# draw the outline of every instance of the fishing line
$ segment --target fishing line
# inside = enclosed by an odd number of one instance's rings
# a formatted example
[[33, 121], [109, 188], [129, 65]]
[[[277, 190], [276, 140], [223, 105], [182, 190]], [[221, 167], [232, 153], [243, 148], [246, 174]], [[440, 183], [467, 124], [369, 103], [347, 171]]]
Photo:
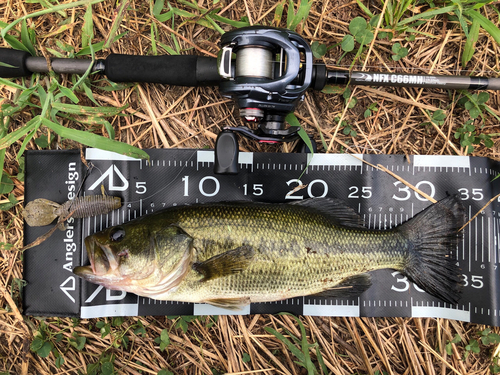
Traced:
[[[166, 189], [174, 183], [182, 172], [185, 170], [186, 166], [185, 166], [180, 169], [180, 170], [170, 182], [162, 188], [150, 195], [139, 200], [131, 201], [124, 201], [123, 204], [124, 207], [127, 204], [139, 203], [141, 200], [143, 201], [151, 198], [155, 196]], [[197, 154], [198, 150], [195, 150], [191, 155], [186, 161], [186, 164]]]

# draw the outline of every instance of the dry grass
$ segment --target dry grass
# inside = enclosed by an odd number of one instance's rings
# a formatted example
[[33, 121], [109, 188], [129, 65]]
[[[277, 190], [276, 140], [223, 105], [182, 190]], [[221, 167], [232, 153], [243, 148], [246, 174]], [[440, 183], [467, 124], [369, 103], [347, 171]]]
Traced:
[[[0, 251], [0, 370], [12, 374], [60, 374], [85, 373], [88, 365], [113, 355], [115, 372], [127, 374], [155, 374], [163, 368], [178, 374], [207, 374], [216, 373], [249, 374], [300, 374], [305, 372], [285, 345], [263, 328], [269, 327], [301, 337], [297, 322], [289, 316], [250, 316], [220, 317], [214, 324], [208, 316], [189, 322], [187, 333], [176, 327], [177, 321], [161, 317], [129, 317], [115, 327], [110, 319], [73, 321], [69, 319], [22, 317], [17, 306], [21, 306], [19, 292], [14, 280], [23, 278], [21, 254], [14, 250], [22, 247], [23, 226], [19, 204], [10, 210], [0, 212], [1, 222], [0, 242], [14, 245], [13, 249]], [[352, 90], [359, 102], [353, 109], [346, 109], [343, 96], [309, 92], [296, 114], [308, 133], [314, 134], [320, 151], [325, 151], [319, 140], [318, 131], [323, 135], [329, 152], [393, 154], [465, 154], [453, 134], [469, 118], [467, 111], [455, 104], [459, 93], [434, 90], [357, 87]], [[465, 347], [485, 327], [440, 319], [422, 319], [380, 318], [367, 319], [302, 317], [309, 343], [316, 343], [330, 372], [336, 374], [486, 374], [491, 363], [490, 349], [482, 346], [480, 354], [470, 354], [464, 361]], [[214, 147], [216, 135], [223, 126], [233, 126], [240, 123], [237, 109], [214, 88], [179, 88], [143, 84], [111, 92], [94, 87], [94, 97], [102, 105], [121, 106], [128, 103], [127, 115], [110, 119], [118, 139], [143, 148], [179, 147], [184, 148]], [[475, 54], [464, 72], [459, 64], [459, 54], [464, 48], [465, 38], [458, 24], [440, 17], [418, 27], [431, 37], [417, 33], [414, 41], [406, 41], [407, 34], [397, 35], [392, 42], [377, 39], [356, 63], [358, 69], [419, 73], [496, 75], [500, 70], [500, 49], [491, 37], [481, 31]], [[160, 24], [151, 17], [149, 3], [131, 0], [119, 30], [128, 34], [97, 55], [104, 58], [110, 53], [151, 54], [151, 24], [156, 23], [159, 42], [174, 48], [173, 33], [182, 48], [201, 55], [214, 56], [218, 50], [219, 33], [178, 17], [173, 28], [171, 23]], [[297, 30], [306, 38], [331, 46], [340, 42], [347, 31], [349, 21], [362, 13], [355, 1], [326, 0], [315, 2], [306, 21]], [[67, 27], [60, 30], [61, 14], [49, 14], [28, 20], [28, 25], [36, 28], [38, 52], [48, 55], [46, 48], [57, 48], [56, 39], [79, 49], [85, 8], [67, 10]], [[223, 16], [238, 21], [245, 15], [254, 23], [285, 27], [286, 16], [278, 23], [273, 20], [277, 3], [269, 1], [243, 0], [216, 4]], [[66, 360], [60, 369], [56, 369], [54, 353], [44, 359], [31, 352], [29, 346], [43, 321], [46, 331], [54, 335], [52, 342]], [[94, 5], [93, 17], [95, 41], [105, 40], [109, 34], [117, 7], [113, 0]], [[9, 22], [40, 9], [40, 4], [15, 0], [0, 0], [1, 21]], [[482, 132], [493, 135], [493, 148], [477, 147], [473, 155], [500, 159], [500, 127], [495, 118], [488, 114], [484, 116]], [[270, 146], [242, 140], [241, 150], [289, 152], [293, 145]], [[15, 158], [21, 141], [6, 150], [5, 172], [16, 176], [19, 165]], [[407, 57], [395, 63], [391, 58], [391, 45], [398, 40], [411, 50]], [[429, 112], [441, 108], [448, 114], [442, 126], [420, 124], [429, 122]], [[333, 47], [322, 60], [331, 68], [335, 68], [342, 53], [339, 47]], [[10, 122], [11, 131], [23, 126], [34, 114], [25, 110]], [[335, 117], [344, 119], [359, 134], [354, 138], [344, 135]], [[162, 352], [155, 340], [165, 328], [169, 332], [171, 344]], [[14, 99], [15, 90], [0, 85], [0, 104]], [[500, 93], [490, 92], [489, 107], [500, 116]], [[68, 343], [73, 334], [86, 338], [85, 347], [80, 352]], [[70, 141], [57, 139], [54, 148], [74, 148], [79, 146]], [[445, 346], [457, 333], [462, 341], [452, 345], [452, 356], [447, 355]], [[15, 195], [22, 203], [24, 186], [16, 179]], [[377, 103], [378, 111], [365, 118], [363, 113], [371, 103]], [[98, 324], [109, 323], [110, 333], [102, 337]], [[498, 26], [498, 14], [488, 8], [486, 15]], [[206, 10], [214, 7], [211, 1], [201, 0], [197, 4]], [[349, 54], [342, 60], [343, 68], [348, 68], [354, 54]], [[171, 6], [192, 12], [186, 5], [171, 0]], [[84, 94], [78, 94], [81, 105], [93, 105]], [[379, 13], [382, 5], [372, 1], [370, 10]], [[309, 354], [319, 370], [314, 346]], [[80, 126], [65, 120], [63, 125], [72, 127]], [[69, 85], [70, 77], [63, 77], [62, 84]], [[105, 134], [104, 129], [94, 128], [94, 132]], [[32, 140], [27, 148], [38, 149]]]

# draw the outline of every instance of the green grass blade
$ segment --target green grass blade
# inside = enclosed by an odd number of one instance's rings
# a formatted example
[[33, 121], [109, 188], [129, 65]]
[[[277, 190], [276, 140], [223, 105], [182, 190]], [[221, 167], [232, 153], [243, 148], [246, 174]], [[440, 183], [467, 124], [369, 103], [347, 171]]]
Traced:
[[449, 6], [441, 8], [439, 8], [427, 11], [408, 18], [399, 22], [398, 22], [397, 26], [400, 27], [403, 25], [409, 24], [416, 21], [424, 19], [428, 19], [433, 17], [437, 15], [453, 12], [456, 8], [455, 4], [454, 6]]
[[79, 101], [78, 97], [74, 94], [72, 90], [68, 88], [61, 85], [59, 85], [59, 89], [61, 92], [60, 94], [56, 95], [55, 99], [58, 100], [61, 96], [69, 98], [73, 103], [77, 104]]
[[20, 85], [3, 78], [0, 78], [0, 83], [1, 85], [5, 85], [10, 87], [22, 90], [24, 90], [27, 88], [25, 87]]
[[82, 30], [82, 48], [88, 47], [94, 37], [93, 29], [94, 25], [93, 26], [92, 11], [92, 6], [88, 5], [84, 16], [84, 20]]
[[4, 38], [4, 39], [13, 49], [20, 50], [30, 53], [29, 49], [21, 42], [11, 35], [6, 35]]
[[310, 151], [313, 156], [314, 153], [311, 141], [306, 131], [303, 129], [295, 115], [293, 113], [289, 113], [286, 117], [285, 120], [291, 126], [295, 126], [300, 128], [298, 134], [302, 140], [306, 145]]
[[117, 153], [136, 158], [145, 159], [149, 159], [149, 155], [144, 151], [133, 146], [97, 135], [89, 132], [67, 128], [45, 118], [42, 121], [43, 125], [47, 127], [56, 133], [61, 137], [71, 139], [84, 145], [101, 149]]
[[31, 41], [28, 30], [26, 20], [23, 20], [21, 30], [21, 38], [23, 45], [27, 48], [29, 53], [33, 56], [35, 56], [36, 52], [34, 47]]
[[162, 9], [163, 11], [164, 5], [165, 0], [156, 0], [154, 3], [152, 11], [153, 16], [156, 18], [159, 16], [160, 16]]
[[211, 14], [210, 17], [214, 20], [222, 23], [227, 24], [236, 28], [238, 28], [250, 26], [249, 22], [245, 21], [240, 21], [232, 20], [222, 16], [215, 14]]
[[26, 123], [26, 125], [12, 132], [0, 139], [0, 149], [4, 149], [12, 144], [24, 136], [35, 128], [36, 124], [39, 120], [39, 115]]
[[91, 5], [103, 2], [106, 0], [78, 0], [80, 1], [71, 2], [58, 5], [53, 7], [49, 9], [46, 9], [29, 14], [22, 17], [14, 21], [2, 29], [0, 36], [4, 38], [11, 29], [20, 22], [29, 18], [38, 17], [47, 14], [57, 12], [68, 9], [74, 8], [85, 5]]
[[125, 12], [129, 5], [130, 1], [128, 0], [122, 0], [119, 7], [118, 8], [116, 16], [113, 22], [112, 26], [105, 43], [103, 48], [110, 48], [111, 45], [114, 41], [119, 27], [125, 15]]
[[360, 8], [371, 18], [374, 16], [373, 14], [360, 0], [356, 0], [357, 3]]
[[465, 45], [461, 60], [462, 66], [466, 66], [471, 59], [475, 51], [475, 46], [479, 35], [480, 23], [477, 19], [473, 19], [472, 25], [471, 25]]
[[217, 24], [207, 13], [204, 18], [214, 27], [216, 31], [218, 31], [221, 35], [225, 33], [223, 29], [218, 25]]
[[477, 20], [483, 29], [489, 33], [494, 39], [496, 43], [500, 44], [500, 30], [495, 24], [475, 10], [468, 10], [463, 13], [470, 17], [475, 21]]
[[270, 327], [264, 327], [265, 330], [269, 333], [273, 335], [284, 344], [288, 349], [293, 354], [298, 358], [301, 363], [304, 363], [305, 358], [304, 355], [301, 350], [300, 350], [289, 340], [283, 335], [274, 329]]
[[60, 111], [73, 114], [92, 116], [108, 117], [115, 116], [128, 107], [127, 105], [118, 108], [112, 107], [94, 107], [84, 106], [62, 103], [53, 103], [52, 107]]

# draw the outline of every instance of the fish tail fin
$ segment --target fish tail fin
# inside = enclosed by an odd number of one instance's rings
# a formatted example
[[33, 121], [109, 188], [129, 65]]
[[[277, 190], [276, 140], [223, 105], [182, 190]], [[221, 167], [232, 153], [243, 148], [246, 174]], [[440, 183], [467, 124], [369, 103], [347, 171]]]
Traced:
[[456, 248], [461, 236], [458, 232], [465, 222], [466, 217], [464, 208], [458, 196], [454, 195], [439, 201], [417, 215], [411, 220], [401, 225], [399, 230], [409, 239], [410, 246], [402, 272], [412, 281], [428, 293], [448, 303], [454, 304], [458, 302], [461, 293], [460, 270], [456, 263]]

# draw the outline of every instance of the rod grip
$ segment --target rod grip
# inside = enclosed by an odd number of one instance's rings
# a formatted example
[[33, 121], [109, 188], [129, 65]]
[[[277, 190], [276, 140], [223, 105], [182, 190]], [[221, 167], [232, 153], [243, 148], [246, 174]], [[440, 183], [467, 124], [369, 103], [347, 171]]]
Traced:
[[28, 76], [32, 74], [26, 67], [26, 62], [27, 58], [31, 56], [29, 53], [24, 51], [5, 48], [0, 48], [0, 77], [5, 78], [12, 78]]
[[105, 61], [105, 74], [111, 81], [120, 82], [138, 82], [157, 83], [182, 86], [217, 86], [221, 80], [217, 67], [217, 59], [208, 57], [189, 55], [185, 55], [171, 56], [167, 55], [157, 56], [145, 56], [116, 54], [112, 54], [107, 57]]

